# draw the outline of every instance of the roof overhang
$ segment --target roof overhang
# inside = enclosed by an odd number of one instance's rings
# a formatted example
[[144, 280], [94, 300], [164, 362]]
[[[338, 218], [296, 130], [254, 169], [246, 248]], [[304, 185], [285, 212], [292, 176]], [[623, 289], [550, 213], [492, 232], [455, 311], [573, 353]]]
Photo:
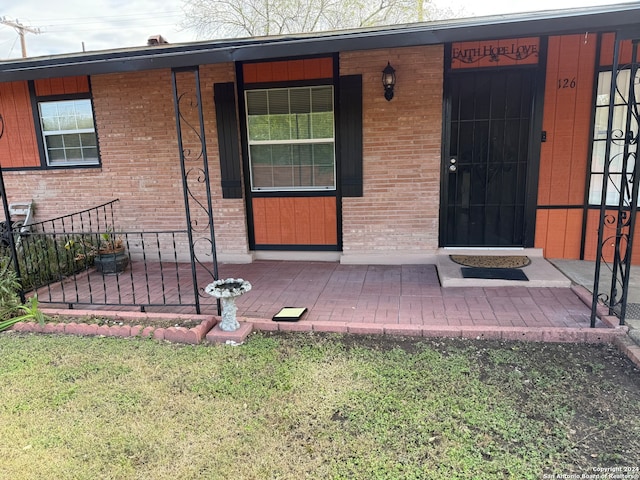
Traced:
[[47, 56], [0, 62], [0, 82], [80, 75], [91, 75], [168, 68], [178, 68], [209, 64], [325, 54], [337, 52], [442, 44], [453, 42], [594, 32], [617, 32], [620, 38], [640, 38], [640, 2], [634, 2], [608, 6], [483, 17], [423, 23], [368, 29], [349, 30], [334, 32], [203, 42]]

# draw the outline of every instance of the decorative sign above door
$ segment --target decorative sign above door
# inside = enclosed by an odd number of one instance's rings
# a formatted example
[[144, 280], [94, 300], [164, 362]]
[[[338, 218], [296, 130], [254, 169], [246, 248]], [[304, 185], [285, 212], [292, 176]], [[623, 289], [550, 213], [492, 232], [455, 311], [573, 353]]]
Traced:
[[539, 40], [536, 36], [531, 38], [506, 39], [478, 42], [460, 42], [452, 44], [451, 53], [451, 69], [457, 69], [522, 65], [533, 65], [538, 64]]

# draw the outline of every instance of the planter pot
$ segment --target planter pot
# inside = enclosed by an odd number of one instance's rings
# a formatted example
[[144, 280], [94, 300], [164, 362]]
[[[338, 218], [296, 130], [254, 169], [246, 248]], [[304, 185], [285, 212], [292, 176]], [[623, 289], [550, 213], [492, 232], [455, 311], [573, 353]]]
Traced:
[[129, 259], [124, 249], [122, 249], [114, 252], [104, 253], [99, 253], [95, 256], [94, 261], [97, 271], [106, 274], [115, 274], [120, 273], [125, 270], [129, 262]]

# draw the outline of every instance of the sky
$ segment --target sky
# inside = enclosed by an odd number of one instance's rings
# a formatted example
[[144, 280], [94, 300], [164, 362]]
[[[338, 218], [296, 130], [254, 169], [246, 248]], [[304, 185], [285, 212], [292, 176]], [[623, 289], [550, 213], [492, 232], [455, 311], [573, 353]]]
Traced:
[[[127, 47], [144, 46], [150, 36], [161, 34], [171, 43], [197, 41], [196, 32], [180, 27], [183, 20], [182, 0], [0, 0], [0, 18], [18, 22], [23, 25], [40, 29], [40, 34], [25, 33], [28, 57], [39, 56]], [[461, 0], [455, 6], [462, 6], [468, 17], [540, 10], [569, 8], [622, 3], [622, 0]], [[21, 57], [21, 48], [18, 32], [13, 28], [0, 23], [0, 60]], [[435, 0], [445, 5], [450, 4], [450, 0]]]

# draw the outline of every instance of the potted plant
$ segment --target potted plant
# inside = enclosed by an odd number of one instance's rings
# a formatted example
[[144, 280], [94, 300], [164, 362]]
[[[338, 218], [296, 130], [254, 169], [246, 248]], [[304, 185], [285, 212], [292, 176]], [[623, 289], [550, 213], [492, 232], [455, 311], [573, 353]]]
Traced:
[[114, 274], [121, 273], [127, 266], [129, 262], [128, 256], [125, 250], [125, 246], [121, 237], [117, 236], [110, 232], [107, 232], [100, 235], [100, 240], [95, 250], [94, 264], [98, 272], [105, 274]]

